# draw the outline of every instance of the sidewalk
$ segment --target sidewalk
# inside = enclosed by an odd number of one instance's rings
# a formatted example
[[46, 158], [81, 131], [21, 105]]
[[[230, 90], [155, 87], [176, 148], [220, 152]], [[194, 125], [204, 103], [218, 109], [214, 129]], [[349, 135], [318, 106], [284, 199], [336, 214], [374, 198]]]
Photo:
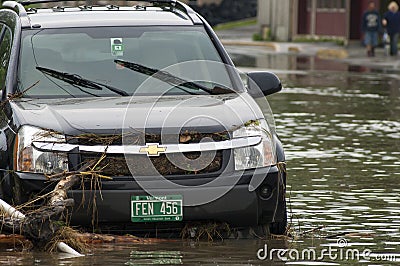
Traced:
[[360, 42], [352, 42], [347, 46], [340, 46], [334, 43], [324, 42], [305, 43], [295, 42], [279, 42], [257, 41], [253, 41], [253, 34], [257, 31], [257, 27], [254, 25], [229, 30], [219, 31], [216, 32], [222, 42], [226, 46], [242, 46], [257, 47], [271, 53], [294, 54], [305, 56], [315, 56], [324, 59], [342, 61], [354, 65], [363, 66], [396, 70], [400, 70], [400, 55], [397, 57], [384, 56], [383, 48], [376, 48], [376, 57], [366, 57], [366, 48], [362, 46]]
[[255, 24], [250, 26], [241, 27], [228, 30], [218, 31], [216, 32], [219, 37], [224, 45], [229, 46], [247, 46], [264, 47], [269, 50], [273, 52], [282, 53], [297, 53], [303, 55], [315, 56], [319, 53], [324, 50], [333, 50], [332, 54], [335, 54], [334, 51], [343, 58], [348, 56], [345, 52], [343, 55], [343, 51], [347, 51], [342, 47], [338, 46], [333, 43], [312, 43], [284, 42], [255, 41], [253, 41], [253, 34], [259, 30]]

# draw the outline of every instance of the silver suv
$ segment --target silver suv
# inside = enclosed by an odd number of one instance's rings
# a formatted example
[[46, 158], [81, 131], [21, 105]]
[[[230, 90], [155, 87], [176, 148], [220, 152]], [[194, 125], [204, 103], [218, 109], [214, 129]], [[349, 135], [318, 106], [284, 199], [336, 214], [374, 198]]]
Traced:
[[28, 5], [56, 1], [4, 2], [0, 12], [0, 83], [2, 92], [0, 140], [0, 197], [16, 204], [20, 204], [52, 190], [56, 181], [51, 176], [81, 170], [82, 166], [94, 160], [90, 177], [68, 193], [76, 201], [71, 220], [72, 224], [89, 225], [95, 220], [97, 225], [125, 228], [181, 228], [185, 223], [208, 221], [228, 223], [235, 228], [269, 228], [272, 233], [284, 234], [287, 222], [285, 197], [286, 179], [284, 151], [274, 128], [265, 96], [281, 90], [281, 83], [274, 74], [266, 72], [247, 73], [245, 83], [212, 29], [203, 18], [186, 5], [175, 0], [156, 0], [152, 1], [136, 1], [133, 6], [89, 6], [42, 8], [24, 8]]

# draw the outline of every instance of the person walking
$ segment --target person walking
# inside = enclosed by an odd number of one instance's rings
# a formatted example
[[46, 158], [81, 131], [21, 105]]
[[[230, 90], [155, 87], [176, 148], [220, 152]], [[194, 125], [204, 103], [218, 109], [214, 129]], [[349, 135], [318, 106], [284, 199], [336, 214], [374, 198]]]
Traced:
[[390, 38], [390, 55], [392, 56], [396, 56], [398, 52], [398, 42], [400, 30], [400, 15], [399, 8], [398, 4], [394, 1], [392, 1], [388, 6], [388, 11], [384, 14], [382, 22], [382, 26], [386, 26], [387, 32]]
[[362, 20], [362, 30], [364, 33], [364, 42], [366, 46], [367, 50], [367, 54], [369, 57], [374, 56], [375, 56], [375, 48], [378, 44], [378, 35], [381, 28], [381, 19], [379, 14], [377, 10], [376, 9], [375, 3], [374, 1], [370, 1], [368, 5], [368, 9], [364, 12]]

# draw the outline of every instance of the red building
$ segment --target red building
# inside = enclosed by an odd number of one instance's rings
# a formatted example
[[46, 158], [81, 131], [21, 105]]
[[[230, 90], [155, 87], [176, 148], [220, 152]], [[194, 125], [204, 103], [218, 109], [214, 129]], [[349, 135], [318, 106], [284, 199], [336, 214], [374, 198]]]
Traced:
[[[371, 0], [297, 0], [297, 6], [293, 13], [294, 18], [293, 21], [293, 37], [300, 35], [308, 35], [333, 36], [342, 37], [349, 40], [361, 39], [361, 24], [362, 16], [368, 5]], [[377, 8], [382, 14], [386, 11], [389, 0], [375, 1]]]
[[[267, 32], [274, 40], [285, 41], [289, 41], [302, 36], [322, 36], [337, 37], [346, 40], [358, 40], [362, 37], [361, 26], [362, 16], [371, 0], [258, 0], [258, 24], [260, 28], [260, 33], [264, 36]], [[387, 11], [387, 6], [393, 0], [374, 0], [378, 10], [382, 14]]]

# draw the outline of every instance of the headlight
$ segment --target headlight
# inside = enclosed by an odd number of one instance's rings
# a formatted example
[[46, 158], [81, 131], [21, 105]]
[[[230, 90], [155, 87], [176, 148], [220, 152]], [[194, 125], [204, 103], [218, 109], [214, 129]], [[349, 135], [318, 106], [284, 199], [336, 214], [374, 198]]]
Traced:
[[258, 168], [263, 167], [267, 167], [276, 164], [276, 159], [275, 144], [273, 141], [268, 125], [265, 120], [257, 120], [255, 121], [251, 121], [242, 127], [237, 130], [233, 132], [233, 137], [236, 138], [241, 137], [260, 136], [262, 137], [262, 141], [259, 145], [250, 147], [235, 149], [234, 152], [235, 166], [235, 170], [241, 170]]
[[22, 126], [18, 132], [16, 142], [16, 148], [14, 160], [17, 171], [50, 174], [59, 173], [64, 171], [68, 171], [68, 158], [66, 153], [41, 152], [32, 146], [32, 142], [36, 141], [45, 142], [52, 142], [65, 143], [65, 136], [53, 132], [30, 126]]

